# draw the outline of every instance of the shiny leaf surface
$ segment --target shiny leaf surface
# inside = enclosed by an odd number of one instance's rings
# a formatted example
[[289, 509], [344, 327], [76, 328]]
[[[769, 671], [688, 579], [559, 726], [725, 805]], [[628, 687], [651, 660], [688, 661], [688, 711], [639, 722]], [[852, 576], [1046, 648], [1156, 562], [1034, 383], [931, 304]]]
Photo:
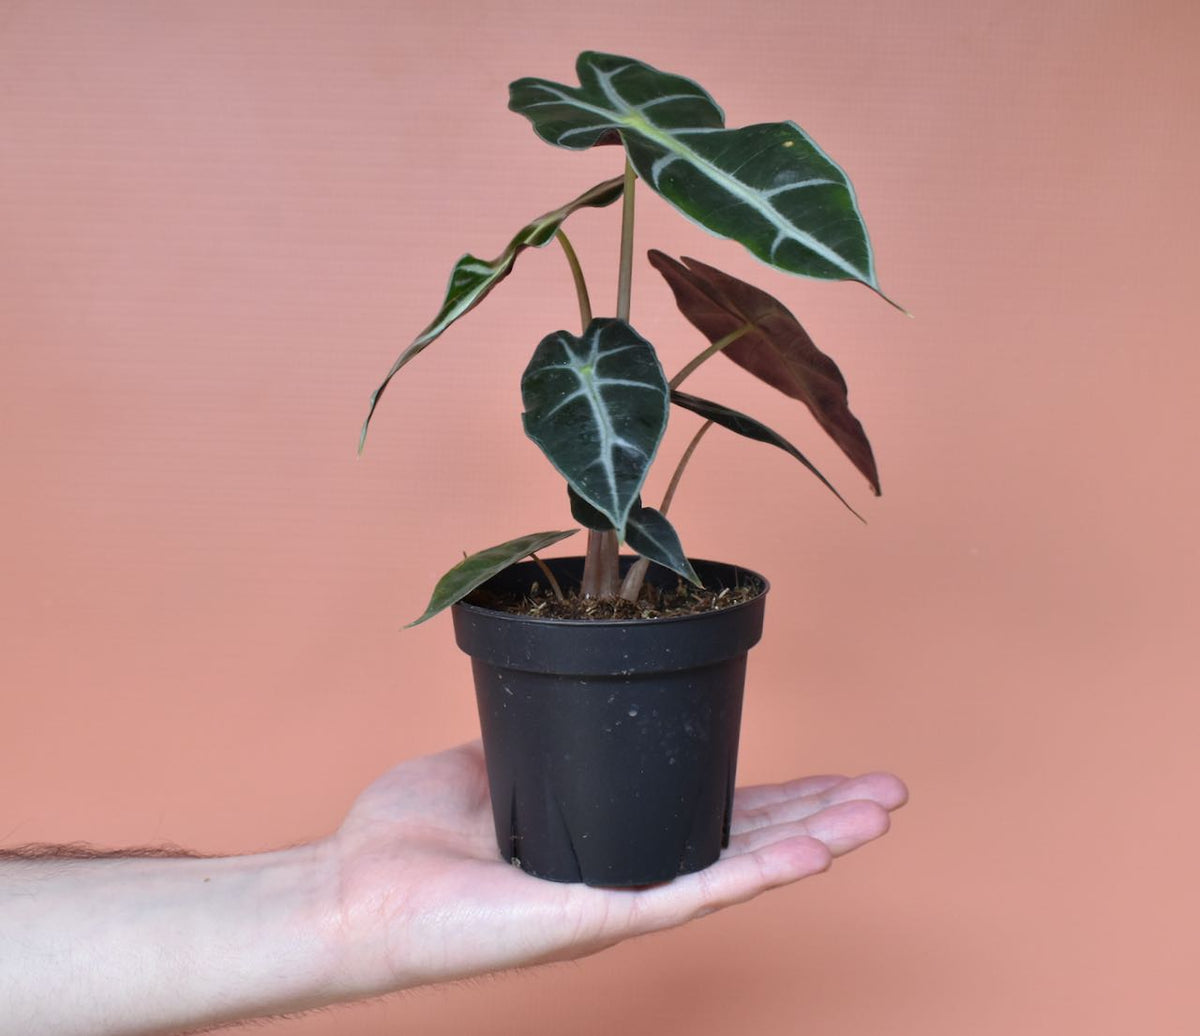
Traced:
[[[639, 495], [630, 511], [626, 526], [626, 545], [636, 553], [673, 571], [697, 585], [701, 584], [685, 554], [677, 533], [664, 514], [653, 508], [643, 507]], [[585, 527], [602, 531], [613, 528], [605, 517], [568, 487], [572, 516]]]
[[518, 255], [528, 247], [542, 247], [551, 241], [567, 217], [582, 207], [605, 207], [619, 198], [623, 191], [623, 178], [619, 177], [597, 185], [567, 204], [537, 218], [518, 231], [497, 259], [486, 261], [469, 254], [461, 258], [454, 267], [442, 306], [433, 320], [397, 359], [371, 398], [368, 413], [360, 434], [359, 451], [363, 447], [368, 427], [380, 397], [395, 374], [461, 317], [481, 302], [494, 287], [509, 274]]
[[766, 383], [806, 405], [821, 426], [869, 482], [877, 496], [881, 491], [874, 455], [862, 425], [849, 409], [847, 384], [836, 363], [817, 348], [801, 324], [784, 305], [768, 293], [712, 267], [685, 256], [682, 263], [654, 249], [649, 254], [650, 263], [662, 274], [674, 293], [679, 308], [692, 324], [714, 343], [749, 323], [752, 329], [722, 350], [724, 355]]
[[669, 404], [666, 380], [653, 347], [621, 320], [594, 319], [581, 339], [563, 330], [546, 337], [538, 346], [522, 380], [525, 431], [583, 500], [602, 513], [623, 540], [627, 516], [639, 493], [666, 426]]
[[406, 628], [418, 625], [460, 600], [493, 576], [526, 557], [574, 534], [577, 530], [567, 530], [526, 535], [486, 549], [465, 558], [446, 573], [437, 583], [428, 606], [420, 617], [407, 624]]
[[576, 63], [579, 88], [536, 78], [523, 78], [511, 84], [509, 108], [529, 118], [537, 135], [557, 146], [579, 150], [622, 140], [638, 177], [684, 214], [717, 235], [737, 240], [764, 262], [788, 272], [826, 279], [859, 281], [878, 291], [871, 248], [852, 187], [845, 173], [792, 121], [726, 129], [722, 110], [697, 82], [662, 72], [632, 58], [585, 51]]
[[626, 542], [631, 549], [641, 556], [667, 568], [698, 586], [702, 585], [685, 554], [676, 531], [666, 517], [655, 508], [639, 507], [631, 511], [626, 528]]

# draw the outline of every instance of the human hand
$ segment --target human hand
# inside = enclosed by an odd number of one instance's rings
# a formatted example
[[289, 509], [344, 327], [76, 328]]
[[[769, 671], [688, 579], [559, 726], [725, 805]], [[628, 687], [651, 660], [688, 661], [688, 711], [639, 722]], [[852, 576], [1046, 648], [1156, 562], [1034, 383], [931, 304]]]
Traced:
[[635, 935], [670, 927], [826, 869], [834, 858], [886, 832], [889, 813], [907, 798], [903, 783], [884, 773], [855, 778], [817, 777], [737, 792], [729, 847], [718, 862], [705, 870], [644, 890], [607, 890], [535, 879], [503, 861], [496, 847], [482, 752], [477, 743], [401, 764], [364, 791], [337, 832], [312, 844], [251, 856], [171, 858], [155, 852], [91, 853], [77, 845], [0, 852], [0, 1000], [6, 1004], [6, 1032], [71, 1036], [148, 1036], [305, 1009], [492, 971], [587, 955]]
[[501, 859], [497, 850], [482, 751], [478, 742], [401, 764], [370, 786], [358, 799], [339, 831], [326, 843], [338, 873], [339, 978], [348, 996], [366, 996], [394, 989], [538, 963], [583, 957], [631, 937], [680, 924], [829, 868], [833, 859], [886, 833], [890, 812], [907, 801], [905, 785], [888, 773], [852, 778], [822, 776], [737, 791], [729, 846], [713, 866], [652, 888], [611, 890], [551, 882], [529, 876]]

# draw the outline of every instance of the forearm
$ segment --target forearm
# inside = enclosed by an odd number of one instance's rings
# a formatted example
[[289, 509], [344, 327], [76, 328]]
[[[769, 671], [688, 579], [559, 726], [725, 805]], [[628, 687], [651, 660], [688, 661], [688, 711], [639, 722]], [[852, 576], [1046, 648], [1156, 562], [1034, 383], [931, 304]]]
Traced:
[[584, 956], [631, 937], [678, 924], [826, 869], [832, 860], [887, 831], [887, 811], [902, 805], [908, 793], [897, 779], [880, 773], [857, 778], [817, 777], [738, 792], [728, 849], [713, 867], [640, 892], [544, 882], [507, 865], [497, 852], [482, 751], [475, 743], [400, 765], [363, 791], [337, 833], [317, 843], [275, 853], [230, 858], [8, 859], [0, 850], [0, 1034], [13, 1036], [151, 1036], [284, 1013], [505, 969]]
[[163, 1033], [321, 1005], [335, 999], [330, 938], [335, 929], [336, 890], [321, 845], [272, 853], [232, 858], [0, 859], [0, 997], [7, 1034], [84, 1034], [88, 1036]]

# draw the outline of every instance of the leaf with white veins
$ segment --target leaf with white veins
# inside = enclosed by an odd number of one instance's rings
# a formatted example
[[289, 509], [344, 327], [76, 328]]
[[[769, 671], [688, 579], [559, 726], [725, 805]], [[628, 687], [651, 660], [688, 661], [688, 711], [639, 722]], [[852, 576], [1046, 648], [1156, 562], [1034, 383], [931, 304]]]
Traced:
[[764, 262], [788, 272], [825, 279], [856, 280], [879, 292], [870, 244], [851, 183], [844, 172], [792, 121], [726, 129], [722, 110], [696, 82], [663, 72], [631, 58], [585, 51], [575, 64], [580, 88], [535, 78], [522, 78], [511, 84], [509, 108], [529, 118], [537, 135], [557, 146], [577, 150], [621, 140], [638, 177], [684, 214], [717, 235], [737, 240]]
[[562, 330], [544, 338], [537, 348], [521, 380], [525, 431], [586, 503], [599, 510], [623, 539], [626, 519], [640, 491], [666, 427], [669, 406], [667, 382], [653, 347], [624, 321], [604, 317], [591, 321], [582, 339]]
[[764, 382], [791, 397], [803, 402], [833, 441], [867, 479], [878, 497], [881, 491], [874, 455], [862, 425], [849, 409], [847, 384], [835, 361], [818, 349], [796, 317], [779, 301], [765, 291], [687, 256], [681, 263], [659, 251], [651, 249], [648, 259], [670, 285], [680, 310], [713, 344], [749, 324], [751, 329], [722, 350], [725, 356]]
[[[643, 506], [639, 495], [630, 511], [626, 526], [626, 545], [638, 554], [680, 575], [698, 586], [702, 585], [686, 556], [677, 533], [664, 514], [655, 509]], [[612, 528], [606, 517], [581, 498], [568, 486], [568, 491], [572, 516], [586, 528], [604, 531]]]
[[398, 358], [371, 397], [368, 414], [360, 432], [359, 451], [363, 448], [368, 428], [380, 397], [395, 374], [457, 320], [481, 302], [492, 289], [509, 274], [518, 255], [528, 247], [543, 247], [551, 241], [569, 215], [584, 207], [604, 207], [618, 199], [623, 191], [623, 177], [618, 177], [597, 185], [567, 204], [537, 218], [517, 232], [501, 255], [488, 262], [470, 254], [463, 256], [454, 266], [443, 305], [433, 320]]
[[626, 544], [641, 556], [667, 568], [698, 586], [703, 585], [686, 557], [677, 533], [664, 514], [655, 509], [647, 507], [638, 507], [630, 513], [626, 529]]
[[427, 609], [419, 618], [407, 624], [405, 629], [418, 625], [460, 600], [493, 576], [526, 557], [576, 533], [576, 530], [545, 532], [522, 536], [476, 553], [465, 558], [446, 573], [436, 585]]

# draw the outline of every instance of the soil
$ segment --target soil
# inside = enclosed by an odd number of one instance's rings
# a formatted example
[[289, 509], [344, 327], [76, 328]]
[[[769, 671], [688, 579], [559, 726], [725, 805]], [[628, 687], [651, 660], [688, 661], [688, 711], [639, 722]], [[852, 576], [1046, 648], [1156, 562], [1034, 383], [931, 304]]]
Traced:
[[576, 591], [564, 591], [564, 600], [559, 601], [551, 588], [543, 583], [534, 582], [528, 593], [519, 597], [478, 591], [469, 598], [471, 603], [495, 610], [537, 618], [610, 620], [653, 619], [695, 614], [723, 609], [752, 600], [762, 592], [762, 587], [755, 581], [737, 587], [712, 590], [698, 588], [681, 579], [674, 587], [661, 588], [646, 584], [636, 603], [617, 598], [585, 598]]

